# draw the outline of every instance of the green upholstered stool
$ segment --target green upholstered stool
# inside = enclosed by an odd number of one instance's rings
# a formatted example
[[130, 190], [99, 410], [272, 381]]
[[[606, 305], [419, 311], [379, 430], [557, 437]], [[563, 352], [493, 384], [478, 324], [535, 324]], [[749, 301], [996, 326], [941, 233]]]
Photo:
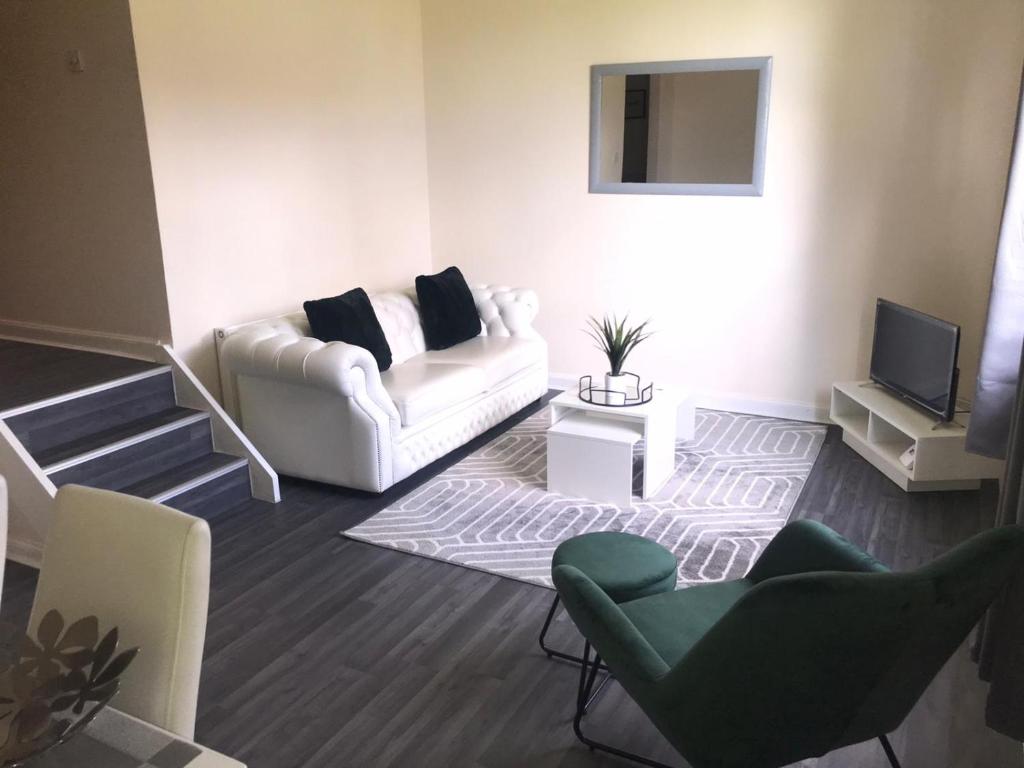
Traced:
[[[663, 546], [649, 539], [629, 533], [607, 531], [583, 534], [564, 541], [555, 550], [552, 560], [552, 571], [559, 566], [568, 565], [581, 571], [616, 603], [625, 603], [636, 599], [675, 590], [677, 578], [677, 562], [673, 554]], [[549, 648], [544, 641], [560, 601], [557, 592], [539, 637], [540, 646], [548, 656], [581, 663], [582, 658]]]

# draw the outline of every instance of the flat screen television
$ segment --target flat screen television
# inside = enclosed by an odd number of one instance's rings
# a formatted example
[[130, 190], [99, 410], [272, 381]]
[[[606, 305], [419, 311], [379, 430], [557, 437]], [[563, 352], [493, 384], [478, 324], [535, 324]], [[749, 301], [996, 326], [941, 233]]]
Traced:
[[957, 362], [960, 333], [959, 326], [883, 299], [878, 299], [876, 311], [870, 370], [870, 380], [886, 387], [947, 421], [952, 420], [955, 412], [958, 370]]

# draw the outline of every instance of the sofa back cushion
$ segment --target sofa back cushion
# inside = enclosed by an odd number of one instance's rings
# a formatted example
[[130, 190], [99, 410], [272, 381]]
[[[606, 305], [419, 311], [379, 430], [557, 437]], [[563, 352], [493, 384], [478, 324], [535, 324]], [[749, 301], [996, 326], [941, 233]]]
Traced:
[[[392, 366], [398, 365], [427, 350], [414, 289], [410, 287], [404, 292], [386, 292], [369, 295], [370, 301], [392, 353]], [[258, 325], [267, 327], [268, 332], [284, 334], [298, 338], [313, 336], [305, 312], [300, 311], [233, 327], [227, 331], [230, 335]], [[488, 329], [478, 318], [481, 335], [488, 335]]]
[[373, 356], [380, 372], [388, 370], [392, 363], [392, 354], [387, 340], [365, 290], [361, 288], [356, 288], [334, 297], [307, 301], [303, 305], [313, 335], [323, 342], [342, 341], [367, 349]]
[[429, 349], [442, 350], [476, 337], [481, 334], [481, 322], [472, 293], [461, 272], [457, 267], [452, 266], [435, 275], [421, 275], [417, 277], [415, 283], [424, 335]]
[[397, 365], [404, 362], [410, 358], [426, 351], [426, 346], [416, 303], [410, 294], [395, 292], [372, 295], [370, 300], [379, 321], [392, 353], [392, 364]]

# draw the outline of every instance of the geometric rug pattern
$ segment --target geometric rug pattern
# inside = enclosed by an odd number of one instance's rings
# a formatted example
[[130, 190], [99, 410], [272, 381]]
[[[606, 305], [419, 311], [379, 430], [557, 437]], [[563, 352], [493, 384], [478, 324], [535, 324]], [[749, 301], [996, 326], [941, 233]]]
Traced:
[[823, 443], [826, 427], [811, 423], [708, 410], [697, 410], [694, 439], [676, 444], [676, 471], [655, 498], [645, 501], [637, 496], [642, 467], [639, 451], [634, 460], [634, 494], [632, 506], [621, 507], [548, 492], [546, 485], [546, 431], [551, 422], [547, 407], [427, 482], [384, 510], [343, 534], [353, 539], [549, 587], [552, 550], [565, 538], [591, 531], [626, 531], [651, 538], [676, 553], [679, 586], [739, 578], [745, 575], [766, 544], [783, 528]]

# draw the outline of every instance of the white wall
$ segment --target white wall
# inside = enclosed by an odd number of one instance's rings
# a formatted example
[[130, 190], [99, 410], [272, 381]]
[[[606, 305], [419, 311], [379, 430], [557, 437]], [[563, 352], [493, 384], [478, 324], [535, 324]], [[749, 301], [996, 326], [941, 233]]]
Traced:
[[212, 332], [217, 327], [300, 309], [302, 300], [327, 296], [361, 285], [369, 290], [410, 285], [415, 275], [430, 269], [420, 10], [417, 0], [312, 0], [300, 3], [270, 0], [132, 0], [131, 6], [160, 226], [175, 347], [210, 389], [219, 392]]
[[[127, 0], [8, 0], [0, 3], [0, 256], [0, 320], [169, 341], [170, 329], [160, 243]], [[80, 50], [85, 71], [71, 72], [66, 55], [75, 48]]]
[[[602, 361], [581, 332], [586, 316], [614, 310], [652, 319], [659, 332], [632, 358], [628, 367], [661, 380], [732, 398], [824, 406], [830, 381], [865, 376], [875, 296], [882, 295], [963, 324], [962, 379], [968, 397], [972, 392], [1006, 173], [1024, 42], [1019, 0], [963, 3], [955, 0], [772, 0], [651, 0], [642, 4], [612, 0], [481, 2], [474, 0], [424, 0], [423, 13], [432, 250], [435, 266], [458, 262], [471, 277], [538, 287], [543, 305], [538, 325], [550, 341], [553, 371], [601, 373]], [[764, 196], [752, 198], [594, 195], [587, 193], [589, 65], [603, 63], [762, 55], [774, 56]]]
[[[294, 309], [304, 300], [363, 284], [371, 290], [408, 284], [418, 272], [458, 262], [473, 279], [535, 285], [543, 298], [540, 327], [550, 340], [554, 371], [600, 372], [603, 364], [580, 330], [587, 315], [618, 310], [651, 317], [660, 332], [631, 360], [631, 367], [658, 379], [725, 396], [823, 406], [830, 381], [865, 374], [874, 297], [880, 294], [963, 324], [962, 382], [971, 395], [998, 223], [1024, 39], [1020, 1], [883, 0], [651, 0], [641, 5], [620, 0], [477, 2], [470, 0], [286, 1], [280, 0], [132, 0], [133, 51], [124, 2], [18, 1], [0, 4], [0, 58], [18, 76], [0, 83], [0, 145], [11, 162], [0, 177], [1, 317], [168, 338], [216, 392], [212, 328]], [[754, 55], [775, 57], [764, 197], [724, 198], [589, 195], [587, 189], [589, 66], [594, 63]], [[82, 47], [88, 71], [72, 75], [64, 65], [64, 51]], [[133, 52], [138, 57], [146, 124], [139, 119]], [[163, 263], [145, 151], [147, 130]]]

